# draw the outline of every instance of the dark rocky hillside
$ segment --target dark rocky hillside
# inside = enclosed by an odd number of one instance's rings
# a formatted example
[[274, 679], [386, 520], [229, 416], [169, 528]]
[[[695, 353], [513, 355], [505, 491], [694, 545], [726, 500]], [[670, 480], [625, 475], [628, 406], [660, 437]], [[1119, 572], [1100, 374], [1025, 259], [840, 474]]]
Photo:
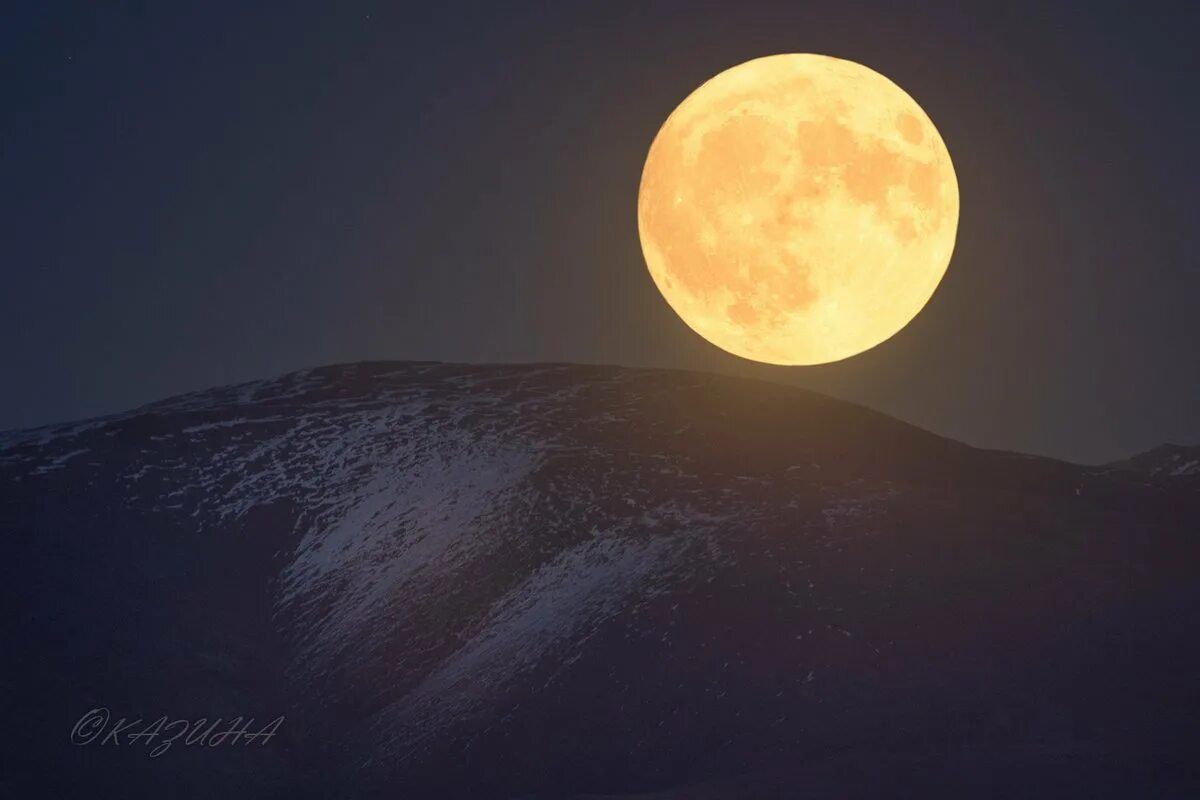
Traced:
[[[1196, 797], [1200, 701], [1200, 484], [1141, 461], [1093, 469], [1024, 455], [972, 449], [859, 407], [784, 386], [693, 373], [563, 365], [501, 366], [377, 363], [332, 367], [175, 398], [118, 416], [0, 436], [4, 706], [9, 710], [0, 793], [5, 796], [257, 797], [1090, 798]], [[71, 728], [88, 709], [104, 706], [116, 717], [287, 719], [265, 745], [177, 746], [155, 759], [141, 746], [72, 745]]]

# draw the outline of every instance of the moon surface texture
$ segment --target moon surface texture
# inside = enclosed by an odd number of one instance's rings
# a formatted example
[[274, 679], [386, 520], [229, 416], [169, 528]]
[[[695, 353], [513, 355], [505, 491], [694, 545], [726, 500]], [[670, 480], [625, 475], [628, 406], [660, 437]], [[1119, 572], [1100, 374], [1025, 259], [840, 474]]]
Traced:
[[924, 307], [944, 275], [954, 247], [959, 210], [958, 184], [947, 148], [929, 117], [910, 96], [887, 78], [860, 64], [822, 55], [788, 54], [759, 58], [727, 69], [699, 87], [672, 112], [653, 141], [643, 170], [638, 205], [639, 236], [651, 276], [668, 303], [693, 330], [718, 347], [744, 358], [775, 364], [798, 365], [832, 362], [863, 352], [896, 334]]

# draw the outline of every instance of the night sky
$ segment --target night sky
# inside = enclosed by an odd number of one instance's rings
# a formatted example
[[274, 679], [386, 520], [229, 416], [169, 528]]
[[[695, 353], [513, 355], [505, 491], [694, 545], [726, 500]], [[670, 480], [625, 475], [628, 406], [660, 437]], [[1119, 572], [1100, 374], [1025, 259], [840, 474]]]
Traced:
[[[1200, 440], [1200, 198], [1200, 98], [1197, 87], [1200, 3], [1061, 4], [721, 2], [559, 3], [430, 4], [400, 3], [151, 3], [9, 4], [0, 20], [0, 358], [0, 428], [24, 427], [116, 411], [172, 394], [329, 363], [377, 359], [598, 362], [708, 370], [792, 383], [866, 405], [967, 443], [1098, 463], [1166, 442]], [[926, 309], [899, 335], [861, 356], [821, 367], [783, 368], [740, 361], [695, 336], [660, 298], [641, 260], [635, 213], [640, 170], [650, 142], [665, 117], [695, 86], [734, 63], [779, 52], [818, 52], [858, 61], [890, 77], [916, 99], [936, 123], [954, 159], [963, 200], [958, 242], [948, 274]]]

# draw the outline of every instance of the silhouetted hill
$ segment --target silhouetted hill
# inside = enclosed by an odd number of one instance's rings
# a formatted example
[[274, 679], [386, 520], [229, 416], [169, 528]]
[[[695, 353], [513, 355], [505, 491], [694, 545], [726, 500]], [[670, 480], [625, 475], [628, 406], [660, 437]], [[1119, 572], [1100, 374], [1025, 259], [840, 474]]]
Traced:
[[1160, 479], [1169, 478], [1191, 478], [1200, 475], [1200, 446], [1186, 446], [1171, 444], [1164, 444], [1133, 457], [1113, 464], [1114, 467], [1138, 473], [1146, 476]]
[[[328, 797], [566, 797], [587, 795], [692, 798], [1186, 797], [1195, 786], [1199, 494], [1190, 482], [1148, 480], [1139, 473], [970, 448], [858, 407], [785, 386], [693, 373], [563, 365], [499, 366], [373, 363], [324, 368], [170, 399], [119, 416], [4, 435], [0, 442], [4, 672], [9, 764], [0, 782], [11, 796]], [[150, 759], [146, 746], [72, 745], [71, 726], [98, 705], [119, 717], [286, 719], [277, 738], [262, 746], [185, 746]]]

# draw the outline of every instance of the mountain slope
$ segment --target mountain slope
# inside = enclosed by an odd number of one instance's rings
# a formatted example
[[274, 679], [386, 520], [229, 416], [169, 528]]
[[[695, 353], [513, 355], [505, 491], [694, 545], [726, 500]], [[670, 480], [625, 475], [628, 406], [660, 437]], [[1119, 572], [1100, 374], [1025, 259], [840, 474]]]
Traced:
[[[9, 545], [3, 580], [7, 618], [6, 700], [31, 726], [12, 746], [28, 769], [8, 778], [17, 790], [55, 780], [65, 790], [96, 786], [263, 796], [558, 796], [653, 793], [657, 796], [972, 796], [1093, 797], [1189, 786], [1200, 650], [1194, 640], [1200, 497], [1193, 486], [963, 446], [861, 408], [783, 386], [691, 373], [561, 365], [482, 367], [387, 362], [327, 368], [168, 400], [111, 418], [5, 435], [0, 445], [1, 522]], [[278, 739], [261, 748], [179, 748], [156, 760], [135, 748], [71, 747], [70, 725], [94, 705], [125, 715], [288, 717]]]
[[1184, 479], [1200, 477], [1200, 446], [1186, 446], [1170, 444], [1164, 444], [1133, 457], [1113, 464], [1114, 467], [1134, 472], [1158, 479]]

